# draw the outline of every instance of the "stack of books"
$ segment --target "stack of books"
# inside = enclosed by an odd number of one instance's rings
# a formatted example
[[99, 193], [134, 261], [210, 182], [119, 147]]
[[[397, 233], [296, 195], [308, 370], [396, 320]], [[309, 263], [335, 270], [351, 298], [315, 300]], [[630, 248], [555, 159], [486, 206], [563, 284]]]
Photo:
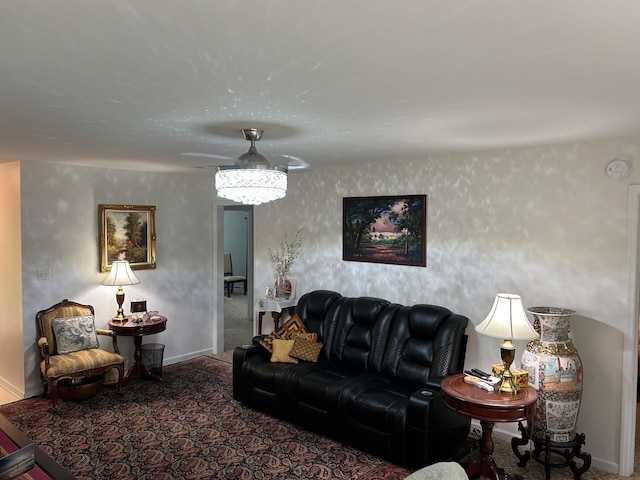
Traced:
[[494, 391], [494, 386], [500, 382], [500, 378], [491, 375], [478, 369], [473, 368], [473, 369], [464, 371], [464, 383], [472, 384], [478, 387], [490, 392]]

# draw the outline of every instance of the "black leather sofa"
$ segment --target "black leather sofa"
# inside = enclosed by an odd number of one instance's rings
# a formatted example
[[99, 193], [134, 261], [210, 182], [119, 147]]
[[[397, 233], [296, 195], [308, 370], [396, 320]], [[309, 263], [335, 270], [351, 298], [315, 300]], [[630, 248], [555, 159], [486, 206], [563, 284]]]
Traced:
[[302, 295], [295, 310], [309, 332], [315, 332], [323, 346], [318, 362], [284, 363], [271, 363], [269, 352], [259, 344], [260, 337], [254, 338], [254, 344], [235, 348], [233, 358], [233, 394], [235, 399], [253, 408], [326, 435], [404, 466], [419, 467], [450, 458], [463, 445], [470, 428], [470, 420], [454, 413], [444, 405], [441, 397], [440, 382], [446, 376], [462, 372], [466, 349], [468, 319], [439, 306], [427, 305], [401, 306], [382, 299], [368, 297], [346, 298], [335, 292], [320, 290]]

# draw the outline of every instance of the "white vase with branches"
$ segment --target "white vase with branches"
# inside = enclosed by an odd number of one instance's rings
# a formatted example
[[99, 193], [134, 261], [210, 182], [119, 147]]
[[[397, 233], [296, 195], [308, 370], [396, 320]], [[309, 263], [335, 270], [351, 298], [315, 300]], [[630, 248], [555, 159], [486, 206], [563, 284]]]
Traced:
[[269, 255], [274, 265], [276, 276], [275, 286], [276, 288], [276, 297], [280, 298], [284, 298], [284, 282], [290, 271], [293, 264], [298, 257], [303, 243], [304, 237], [302, 233], [302, 229], [298, 229], [293, 241], [289, 242], [285, 231], [285, 238], [278, 248], [274, 250], [269, 249]]

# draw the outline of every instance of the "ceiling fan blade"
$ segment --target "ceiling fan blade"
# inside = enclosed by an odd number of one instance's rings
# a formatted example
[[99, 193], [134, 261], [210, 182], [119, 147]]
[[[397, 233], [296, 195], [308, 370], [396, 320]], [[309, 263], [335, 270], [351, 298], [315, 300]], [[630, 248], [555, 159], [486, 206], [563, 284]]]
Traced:
[[[179, 155], [190, 157], [203, 158], [219, 160], [223, 162], [238, 162], [238, 158], [241, 160], [248, 156], [244, 161], [252, 164], [261, 162], [256, 162], [252, 159], [251, 155], [264, 161], [268, 166], [268, 161], [261, 155], [257, 151], [255, 147], [255, 141], [260, 140], [262, 134], [262, 130], [256, 129], [243, 129], [242, 132], [246, 140], [250, 140], [252, 144], [249, 152], [237, 158], [224, 155], [206, 153], [202, 152], [184, 152]], [[286, 160], [283, 162], [274, 162], [278, 165], [287, 167], [290, 171], [310, 169], [309, 163], [297, 156], [285, 154], [280, 154], [279, 157]], [[206, 165], [198, 168], [215, 168], [219, 165]]]
[[287, 159], [288, 163], [287, 163], [289, 170], [303, 170], [309, 168], [309, 163], [302, 159], [296, 156], [284, 154], [281, 155], [281, 157]]
[[236, 159], [232, 157], [215, 154], [202, 153], [196, 152], [186, 152], [179, 154], [183, 156], [184, 156], [200, 158], [209, 158], [226, 161], [235, 161]]

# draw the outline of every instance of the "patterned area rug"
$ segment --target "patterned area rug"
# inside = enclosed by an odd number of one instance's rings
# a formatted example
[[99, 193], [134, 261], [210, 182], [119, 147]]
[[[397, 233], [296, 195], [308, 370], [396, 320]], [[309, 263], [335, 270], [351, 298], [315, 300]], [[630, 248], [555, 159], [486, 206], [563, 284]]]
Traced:
[[52, 457], [79, 479], [276, 479], [337, 479], [398, 480], [404, 478], [411, 472], [381, 459], [242, 406], [232, 398], [231, 365], [209, 357], [200, 358], [163, 368], [163, 383], [137, 380], [125, 386], [123, 395], [119, 395], [114, 389], [106, 388], [96, 396], [83, 402], [60, 401], [57, 414], [52, 414], [50, 399], [35, 398], [1, 406], [0, 412]]

